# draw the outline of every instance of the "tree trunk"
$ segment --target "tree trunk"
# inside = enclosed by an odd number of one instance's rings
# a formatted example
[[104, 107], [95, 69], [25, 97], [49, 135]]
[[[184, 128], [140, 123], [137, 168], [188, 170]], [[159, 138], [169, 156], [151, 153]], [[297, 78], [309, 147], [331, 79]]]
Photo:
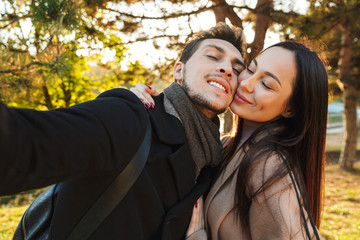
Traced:
[[242, 19], [236, 14], [231, 6], [229, 6], [225, 0], [213, 0], [214, 5], [219, 7], [214, 8], [214, 13], [216, 21], [216, 23], [221, 22], [225, 22], [227, 17], [230, 20], [231, 24], [238, 27], [243, 28], [242, 23]]
[[344, 132], [341, 153], [339, 161], [340, 167], [346, 170], [352, 170], [356, 157], [357, 133], [357, 120], [356, 109], [357, 91], [354, 86], [348, 84], [344, 84], [344, 102], [345, 108], [343, 116], [344, 120]]
[[357, 101], [357, 92], [356, 88], [352, 82], [349, 72], [350, 70], [351, 53], [352, 49], [351, 48], [352, 40], [350, 31], [345, 30], [342, 37], [342, 46], [339, 63], [340, 71], [340, 79], [344, 84], [344, 91], [343, 95], [344, 99], [344, 133], [342, 146], [341, 153], [339, 161], [340, 167], [346, 170], [352, 170], [355, 160], [356, 156], [357, 134], [357, 115], [356, 111]]
[[271, 18], [270, 17], [270, 12], [272, 11], [273, 7], [273, 1], [271, 0], [258, 0], [256, 7], [256, 17], [255, 30], [255, 34], [254, 39], [251, 45], [251, 51], [248, 57], [249, 60], [252, 60], [254, 58], [260, 53], [264, 46], [264, 44], [266, 33], [270, 23]]
[[42, 85], [42, 90], [44, 95], [45, 105], [46, 106], [48, 110], [54, 109], [54, 107], [51, 101], [51, 99], [46, 83], [44, 79]]
[[71, 91], [69, 88], [68, 90], [64, 82], [65, 81], [61, 78], [60, 74], [59, 76], [61, 79], [62, 80], [61, 87], [62, 90], [64, 95], [65, 107], [69, 107], [71, 102]]

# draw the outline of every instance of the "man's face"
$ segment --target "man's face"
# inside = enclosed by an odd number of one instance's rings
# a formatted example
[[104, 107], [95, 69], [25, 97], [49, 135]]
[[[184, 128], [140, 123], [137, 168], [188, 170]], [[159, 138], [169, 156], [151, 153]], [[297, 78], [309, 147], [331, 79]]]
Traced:
[[244, 69], [243, 59], [239, 51], [231, 43], [224, 40], [216, 39], [206, 39], [201, 42], [198, 48], [191, 57], [185, 64], [179, 62], [175, 65], [174, 72], [174, 76], [178, 83], [181, 84], [193, 102], [208, 118], [212, 118], [216, 115], [225, 111], [228, 107], [233, 99], [237, 86], [237, 80], [238, 76]]

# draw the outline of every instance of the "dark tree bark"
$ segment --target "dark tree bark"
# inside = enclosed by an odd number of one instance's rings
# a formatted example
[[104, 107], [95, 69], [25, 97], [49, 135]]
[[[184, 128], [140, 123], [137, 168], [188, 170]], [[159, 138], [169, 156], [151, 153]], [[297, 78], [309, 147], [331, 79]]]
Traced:
[[266, 32], [269, 26], [271, 18], [270, 17], [270, 13], [273, 9], [273, 1], [271, 0], [258, 0], [255, 11], [256, 11], [255, 35], [253, 42], [251, 44], [251, 51], [249, 55], [249, 59], [253, 59], [255, 57], [260, 53], [264, 46], [265, 36], [266, 36]]
[[227, 17], [230, 21], [232, 25], [243, 28], [242, 21], [242, 20], [235, 12], [233, 8], [234, 7], [229, 6], [225, 0], [214, 0], [213, 2], [215, 7], [213, 11], [214, 11], [215, 18], [217, 23], [220, 22], [225, 22], [225, 21]]
[[342, 38], [342, 46], [339, 63], [340, 71], [340, 79], [344, 84], [344, 90], [343, 94], [344, 100], [344, 133], [342, 146], [341, 153], [339, 161], [340, 167], [346, 170], [352, 170], [355, 160], [356, 156], [357, 134], [357, 115], [356, 111], [357, 101], [357, 91], [355, 86], [352, 82], [349, 75], [350, 70], [351, 54], [352, 50], [351, 46], [352, 40], [351, 32], [345, 29]]

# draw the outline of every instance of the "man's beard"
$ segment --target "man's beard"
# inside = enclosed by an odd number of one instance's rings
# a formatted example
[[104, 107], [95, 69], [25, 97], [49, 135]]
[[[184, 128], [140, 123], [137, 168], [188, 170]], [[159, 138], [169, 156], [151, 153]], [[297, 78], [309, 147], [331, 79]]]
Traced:
[[184, 70], [184, 77], [182, 81], [182, 86], [185, 91], [189, 97], [192, 102], [193, 102], [195, 106], [197, 106], [199, 110], [211, 111], [212, 112], [216, 115], [220, 114], [226, 111], [227, 109], [227, 107], [221, 108], [216, 107], [216, 106], [206, 99], [205, 98], [204, 96], [199, 93], [192, 93], [191, 88], [187, 83], [186, 79], [185, 68]]

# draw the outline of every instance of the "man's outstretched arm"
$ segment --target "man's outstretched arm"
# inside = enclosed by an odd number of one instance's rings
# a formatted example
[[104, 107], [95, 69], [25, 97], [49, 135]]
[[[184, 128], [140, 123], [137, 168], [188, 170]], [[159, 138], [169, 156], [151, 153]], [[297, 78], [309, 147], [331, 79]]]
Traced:
[[1, 155], [0, 166], [0, 195], [7, 195], [30, 189], [42, 187], [55, 183], [71, 179], [104, 174], [118, 168], [123, 168], [136, 151], [145, 133], [146, 125], [146, 110], [136, 96], [124, 89], [114, 89], [100, 95], [97, 99], [68, 108], [58, 109], [50, 111], [38, 111], [27, 109], [21, 109], [9, 108], [0, 102], [0, 151]]

